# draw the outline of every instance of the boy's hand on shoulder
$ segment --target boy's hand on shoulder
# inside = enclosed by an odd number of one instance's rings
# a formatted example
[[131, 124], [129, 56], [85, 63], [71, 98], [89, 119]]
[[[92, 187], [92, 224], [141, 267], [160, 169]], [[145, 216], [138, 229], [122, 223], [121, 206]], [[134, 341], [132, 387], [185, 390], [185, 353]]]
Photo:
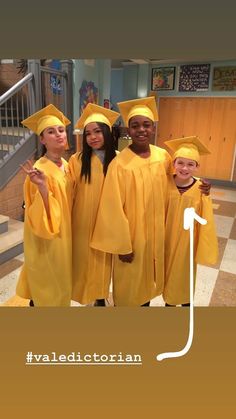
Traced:
[[203, 179], [200, 179], [201, 185], [200, 184], [199, 188], [202, 194], [206, 195], [207, 197], [210, 194], [211, 184], [209, 181], [210, 180], [205, 179], [201, 178]]

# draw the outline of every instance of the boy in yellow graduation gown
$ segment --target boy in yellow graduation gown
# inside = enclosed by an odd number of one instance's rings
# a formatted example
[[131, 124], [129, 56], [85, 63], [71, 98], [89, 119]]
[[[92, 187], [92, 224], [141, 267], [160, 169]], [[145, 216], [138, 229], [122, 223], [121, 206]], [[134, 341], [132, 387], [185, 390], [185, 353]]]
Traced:
[[90, 243], [95, 223], [100, 199], [106, 173], [111, 160], [116, 156], [114, 141], [111, 131], [112, 126], [120, 114], [95, 104], [89, 103], [86, 107], [76, 124], [75, 128], [83, 130], [83, 150], [74, 154], [69, 161], [69, 172], [74, 188], [72, 218], [73, 268], [73, 282], [72, 299], [86, 305], [95, 301], [95, 305], [105, 306], [105, 300], [109, 295], [109, 286], [111, 281], [112, 255], [90, 247]]
[[45, 155], [35, 162], [34, 167], [29, 160], [24, 169], [27, 175], [24, 186], [25, 212], [24, 237], [24, 253], [25, 261], [18, 282], [16, 292], [21, 297], [30, 299], [34, 306], [69, 306], [71, 301], [72, 277], [71, 220], [71, 210], [68, 199], [70, 195], [69, 187], [66, 176], [67, 168], [67, 162], [61, 157], [67, 145], [66, 126], [71, 122], [53, 105], [49, 105], [22, 121], [21, 123], [38, 135], [46, 150]]
[[194, 207], [196, 213], [207, 220], [207, 225], [202, 225], [195, 222], [194, 231], [194, 276], [196, 279], [196, 271], [197, 263], [202, 264], [212, 264], [216, 263], [218, 255], [218, 246], [212, 206], [212, 202], [210, 196], [203, 194], [199, 188], [201, 181], [193, 175], [198, 168], [200, 160], [200, 155], [209, 153], [205, 146], [201, 143], [198, 137], [187, 137], [164, 142], [173, 152], [173, 163], [175, 174], [168, 176], [168, 185], [169, 195], [166, 219], [165, 258], [165, 284], [163, 296], [167, 306], [178, 305], [189, 305], [190, 299], [189, 290], [190, 276], [190, 239], [189, 230], [184, 230], [183, 226], [184, 208]]
[[140, 99], [118, 103], [125, 125], [129, 127], [129, 134], [132, 139], [132, 144], [121, 151], [109, 166], [104, 185], [91, 246], [97, 249], [114, 254], [113, 291], [113, 298], [116, 306], [134, 306], [149, 305], [150, 300], [163, 292], [164, 280], [164, 248], [165, 210], [167, 179], [166, 172], [170, 169], [171, 158], [165, 150], [150, 144], [154, 134], [154, 122], [158, 120], [158, 114], [154, 96]]

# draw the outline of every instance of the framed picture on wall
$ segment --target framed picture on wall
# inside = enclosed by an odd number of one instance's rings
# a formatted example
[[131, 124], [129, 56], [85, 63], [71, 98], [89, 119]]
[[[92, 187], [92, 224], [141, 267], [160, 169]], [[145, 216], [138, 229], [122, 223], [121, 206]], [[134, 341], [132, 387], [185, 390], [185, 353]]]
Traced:
[[188, 65], [180, 65], [179, 82], [179, 92], [188, 92], [207, 91], [209, 87], [210, 64], [192, 64]]
[[83, 81], [79, 90], [80, 96], [80, 114], [81, 114], [88, 103], [93, 103], [97, 104], [98, 102], [98, 88], [95, 86], [94, 82], [90, 81], [83, 80]]
[[231, 91], [236, 90], [236, 66], [225, 66], [223, 67], [216, 67], [213, 69], [213, 73], [212, 90], [215, 91]]
[[152, 91], [161, 90], [172, 90], [174, 89], [175, 77], [175, 67], [159, 67], [157, 68], [153, 68], [152, 71], [152, 78], [151, 89]]

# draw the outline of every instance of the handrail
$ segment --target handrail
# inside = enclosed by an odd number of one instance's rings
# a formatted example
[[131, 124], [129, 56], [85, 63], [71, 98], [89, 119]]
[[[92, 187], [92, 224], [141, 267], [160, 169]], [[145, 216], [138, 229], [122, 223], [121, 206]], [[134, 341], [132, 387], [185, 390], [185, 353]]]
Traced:
[[22, 79], [13, 86], [2, 95], [0, 97], [0, 105], [2, 105], [6, 100], [10, 99], [11, 96], [15, 93], [19, 91], [22, 87], [28, 83], [28, 81], [32, 80], [33, 78], [33, 74], [31, 73], [29, 73]]

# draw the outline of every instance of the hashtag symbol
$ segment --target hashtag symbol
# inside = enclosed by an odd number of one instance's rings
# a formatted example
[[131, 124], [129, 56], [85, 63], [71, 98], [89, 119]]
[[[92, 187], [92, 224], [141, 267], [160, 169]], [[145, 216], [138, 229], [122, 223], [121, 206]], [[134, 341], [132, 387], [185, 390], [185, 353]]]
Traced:
[[26, 363], [31, 363], [33, 359], [33, 353], [32, 352], [28, 352], [26, 356]]

